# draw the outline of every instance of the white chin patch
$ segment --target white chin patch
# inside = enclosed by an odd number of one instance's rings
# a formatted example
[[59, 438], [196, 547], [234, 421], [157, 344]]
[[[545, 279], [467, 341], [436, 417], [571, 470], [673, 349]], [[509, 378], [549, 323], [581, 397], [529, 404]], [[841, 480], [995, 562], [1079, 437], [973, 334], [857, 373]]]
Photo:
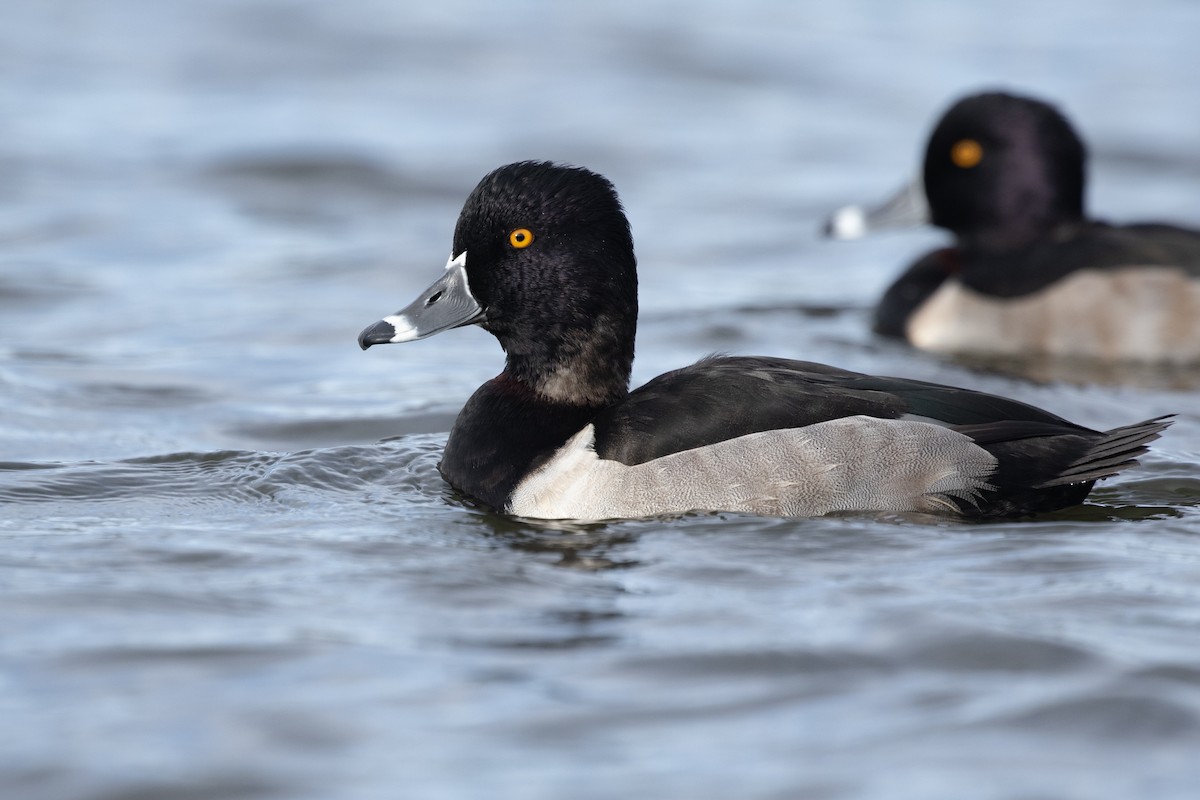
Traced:
[[417, 330], [410, 323], [404, 315], [391, 315], [383, 318], [383, 321], [388, 323], [393, 327], [395, 332], [389, 343], [401, 343], [415, 340], [417, 337]]
[[840, 208], [830, 217], [828, 231], [831, 238], [847, 240], [862, 238], [867, 233], [866, 215], [862, 207], [853, 205]]

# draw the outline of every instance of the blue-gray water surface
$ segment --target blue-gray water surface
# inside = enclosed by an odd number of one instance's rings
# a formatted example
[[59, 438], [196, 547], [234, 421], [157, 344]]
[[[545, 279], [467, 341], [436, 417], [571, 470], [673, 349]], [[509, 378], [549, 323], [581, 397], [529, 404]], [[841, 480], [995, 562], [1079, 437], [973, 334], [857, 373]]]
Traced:
[[[603, 3], [226, 0], [10, 0], [0, 37], [0, 797], [27, 800], [164, 800], [226, 798], [756, 798], [814, 800], [1194, 798], [1200, 785], [1200, 407], [1195, 373], [1021, 374], [935, 359], [870, 336], [869, 307], [903, 262], [943, 238], [930, 230], [837, 245], [815, 235], [826, 210], [887, 195], [914, 171], [932, 119], [958, 95], [989, 86], [1016, 88], [1060, 102], [1092, 145], [1091, 207], [1112, 220], [1156, 218], [1200, 226], [1200, 6], [1189, 0], [943, 3], [617, 0]], [[479, 510], [447, 488], [434, 469], [451, 420], [470, 391], [501, 368], [499, 346], [478, 328], [361, 354], [356, 332], [406, 303], [442, 269], [460, 202], [488, 169], [523, 157], [572, 161], [608, 174], [623, 195], [639, 250], [642, 313], [635, 383], [714, 351], [790, 356], [1005, 393], [1100, 429], [1175, 411], [1179, 420], [1138, 468], [1100, 485], [1087, 505], [1037, 519], [983, 525], [873, 514], [783, 521], [724, 514], [582, 526], [532, 525]]]

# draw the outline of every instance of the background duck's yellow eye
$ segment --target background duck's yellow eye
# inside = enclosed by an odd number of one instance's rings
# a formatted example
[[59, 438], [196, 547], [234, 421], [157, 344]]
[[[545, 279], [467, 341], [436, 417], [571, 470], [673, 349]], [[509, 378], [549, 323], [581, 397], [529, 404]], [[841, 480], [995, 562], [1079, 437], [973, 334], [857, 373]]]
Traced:
[[512, 231], [509, 235], [509, 243], [515, 248], [521, 249], [530, 245], [533, 241], [533, 234], [529, 229], [523, 228], [519, 228]]
[[976, 166], [982, 158], [984, 148], [974, 139], [963, 139], [955, 143], [951, 149], [950, 156], [952, 161], [956, 166], [966, 169]]

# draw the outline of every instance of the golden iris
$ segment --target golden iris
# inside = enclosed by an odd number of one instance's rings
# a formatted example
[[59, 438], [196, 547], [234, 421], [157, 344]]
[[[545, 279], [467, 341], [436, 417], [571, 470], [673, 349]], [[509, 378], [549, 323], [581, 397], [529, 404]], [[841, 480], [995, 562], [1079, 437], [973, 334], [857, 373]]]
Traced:
[[532, 243], [534, 238], [532, 233], [529, 229], [523, 228], [519, 228], [512, 231], [509, 235], [509, 242], [512, 247], [519, 249], [527, 247]]
[[951, 149], [950, 156], [953, 163], [960, 168], [968, 169], [974, 167], [982, 160], [983, 148], [975, 139], [963, 139], [955, 143]]

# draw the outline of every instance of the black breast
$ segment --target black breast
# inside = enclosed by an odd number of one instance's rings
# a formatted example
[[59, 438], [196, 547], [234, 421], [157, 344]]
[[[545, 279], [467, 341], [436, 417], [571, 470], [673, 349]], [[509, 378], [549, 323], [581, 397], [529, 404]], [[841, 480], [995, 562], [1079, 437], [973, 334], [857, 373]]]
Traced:
[[439, 469], [446, 480], [456, 488], [496, 510], [504, 510], [515, 485], [589, 422], [596, 412], [593, 408], [570, 406], [548, 402], [537, 395], [527, 386], [502, 374], [481, 386], [471, 397], [460, 413], [450, 433]]

